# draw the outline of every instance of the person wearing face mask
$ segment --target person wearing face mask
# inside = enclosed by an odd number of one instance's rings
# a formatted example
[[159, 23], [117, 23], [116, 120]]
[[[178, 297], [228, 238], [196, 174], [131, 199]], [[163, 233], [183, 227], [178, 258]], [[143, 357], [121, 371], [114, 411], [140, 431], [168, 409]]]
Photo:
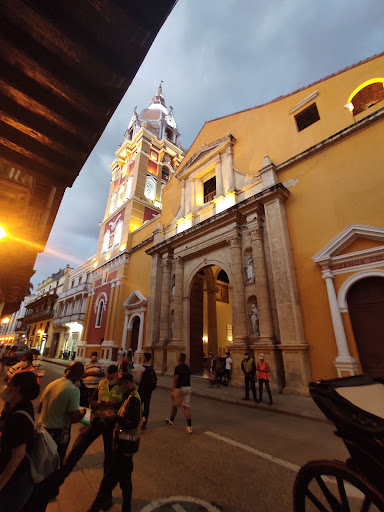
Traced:
[[5, 382], [9, 382], [9, 381], [16, 373], [27, 372], [32, 372], [36, 373], [33, 364], [33, 352], [26, 352], [22, 357], [20, 362], [16, 364], [9, 369], [5, 378], [4, 379]]
[[87, 389], [88, 396], [86, 405], [88, 406], [92, 396], [97, 388], [100, 381], [103, 375], [104, 371], [102, 366], [98, 359], [98, 352], [91, 352], [91, 358], [90, 362], [85, 365], [84, 375], [82, 379], [83, 383]]
[[31, 372], [21, 372], [14, 375], [0, 396], [8, 404], [1, 414], [2, 432], [0, 443], [0, 511], [20, 512], [31, 496], [34, 488], [31, 478], [29, 461], [26, 455], [28, 447], [33, 440], [34, 426], [30, 418], [34, 419], [34, 410], [32, 402], [38, 395], [40, 390], [35, 374]]
[[[82, 429], [74, 443], [71, 451], [68, 455], [62, 468], [57, 472], [56, 485], [60, 486], [71, 472], [77, 463], [91, 444], [100, 436], [103, 436], [105, 458], [104, 459], [104, 472], [106, 473], [111, 463], [113, 439], [114, 422], [110, 421], [108, 414], [111, 412], [117, 413], [123, 401], [123, 394], [124, 390], [120, 386], [118, 378], [118, 369], [117, 365], [110, 365], [107, 369], [105, 378], [100, 381], [91, 398], [91, 403], [93, 410], [91, 423]], [[106, 497], [107, 502], [111, 502], [112, 496]]]
[[257, 370], [259, 374], [259, 402], [262, 402], [262, 397], [263, 385], [264, 383], [269, 397], [269, 406], [273, 405], [272, 397], [269, 384], [270, 367], [268, 363], [265, 359], [263, 352], [259, 356], [259, 360], [257, 364]]

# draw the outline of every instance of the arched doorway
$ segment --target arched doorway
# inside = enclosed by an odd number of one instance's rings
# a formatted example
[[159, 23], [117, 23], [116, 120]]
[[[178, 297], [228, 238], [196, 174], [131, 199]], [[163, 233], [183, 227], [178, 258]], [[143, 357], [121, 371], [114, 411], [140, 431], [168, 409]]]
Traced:
[[137, 350], [138, 344], [139, 335], [140, 323], [140, 319], [137, 315], [134, 319], [132, 326], [131, 344], [131, 348], [133, 353]]
[[208, 265], [199, 271], [193, 278], [190, 290], [190, 363], [192, 374], [203, 374], [204, 364], [209, 352], [213, 352], [215, 356], [223, 356], [226, 350], [232, 341], [232, 316], [228, 275], [221, 267], [214, 265]]
[[347, 300], [353, 330], [359, 354], [363, 372], [375, 377], [384, 376], [384, 278], [380, 277], [368, 277], [357, 282], [352, 286], [348, 293]]

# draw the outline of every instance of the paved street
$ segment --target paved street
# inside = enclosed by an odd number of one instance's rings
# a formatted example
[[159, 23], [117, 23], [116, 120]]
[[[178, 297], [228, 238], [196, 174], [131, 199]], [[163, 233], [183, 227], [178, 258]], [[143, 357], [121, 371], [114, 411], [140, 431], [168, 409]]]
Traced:
[[[142, 437], [140, 451], [134, 458], [133, 489], [133, 512], [169, 511], [186, 512], [202, 511], [247, 512], [266, 509], [283, 511], [292, 509], [292, 488], [297, 468], [309, 459], [324, 458], [346, 459], [346, 452], [341, 442], [333, 434], [333, 428], [330, 424], [276, 413], [271, 411], [250, 408], [195, 396], [192, 397], [193, 436], [188, 436], [185, 431], [186, 424], [181, 410], [173, 428], [167, 427], [163, 421], [170, 411], [169, 393], [163, 389], [157, 389], [153, 396], [149, 428]], [[102, 474], [103, 449], [101, 440], [97, 440], [89, 449], [62, 487], [58, 499], [47, 507], [49, 512], [86, 512], [97, 490]], [[63, 375], [64, 367], [45, 362], [46, 375], [41, 382], [43, 387], [51, 380]], [[121, 511], [120, 488], [115, 488], [113, 512]], [[76, 436], [79, 426], [73, 426], [73, 440]], [[178, 497], [167, 503], [164, 498]], [[191, 503], [192, 498], [199, 503]]]

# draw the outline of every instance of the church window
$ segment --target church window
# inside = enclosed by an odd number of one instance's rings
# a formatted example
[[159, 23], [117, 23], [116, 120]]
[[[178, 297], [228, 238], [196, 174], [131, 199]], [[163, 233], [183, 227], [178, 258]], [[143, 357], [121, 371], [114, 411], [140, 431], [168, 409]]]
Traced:
[[162, 167], [162, 180], [168, 182], [169, 180], [169, 176], [170, 174], [166, 167]]
[[156, 180], [155, 178], [151, 176], [147, 176], [146, 181], [144, 194], [147, 199], [151, 200], [155, 200], [156, 190]]
[[158, 159], [158, 154], [156, 152], [152, 151], [151, 152], [151, 158], [152, 160], [157, 161]]
[[173, 136], [172, 138], [173, 133], [172, 135], [172, 130], [168, 128], [166, 128], [165, 131], [165, 138], [166, 138], [172, 142]]
[[204, 182], [204, 203], [207, 203], [214, 199], [216, 192], [216, 178], [214, 175], [213, 177]]
[[118, 208], [123, 204], [124, 200], [124, 185], [121, 185], [118, 192], [117, 207]]
[[116, 204], [117, 196], [116, 192], [112, 194], [110, 203], [109, 214], [111, 214], [116, 208]]
[[114, 236], [114, 246], [116, 246], [120, 244], [122, 235], [123, 226], [123, 222], [121, 219], [117, 224], [115, 229]]
[[98, 306], [97, 313], [96, 322], [95, 327], [100, 327], [101, 325], [103, 313], [104, 307], [104, 302], [105, 301], [101, 300]]
[[320, 118], [316, 103], [314, 103], [295, 116], [296, 125], [299, 132], [303, 130], [318, 121]]
[[110, 234], [109, 230], [105, 232], [103, 239], [102, 250], [102, 254], [106, 253], [108, 251], [110, 242]]
[[351, 108], [354, 116], [364, 111], [373, 106], [377, 103], [384, 100], [384, 82], [380, 79], [382, 81], [377, 81], [373, 83], [369, 83], [364, 87], [360, 88], [356, 94], [352, 98], [350, 102]]
[[125, 201], [126, 201], [131, 197], [132, 185], [133, 179], [133, 175], [130, 175], [127, 180], [125, 194]]

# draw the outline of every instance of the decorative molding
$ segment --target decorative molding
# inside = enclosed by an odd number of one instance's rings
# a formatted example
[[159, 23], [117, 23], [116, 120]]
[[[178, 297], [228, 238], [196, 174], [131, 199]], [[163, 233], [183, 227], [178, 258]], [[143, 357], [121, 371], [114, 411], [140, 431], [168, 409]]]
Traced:
[[315, 91], [307, 97], [301, 101], [296, 105], [289, 110], [289, 113], [292, 114], [297, 111], [301, 109], [302, 107], [306, 105], [318, 96], [318, 91]]
[[371, 277], [380, 277], [384, 278], [384, 269], [378, 269], [376, 270], [365, 270], [354, 274], [344, 281], [341, 286], [338, 293], [338, 302], [339, 308], [341, 313], [349, 312], [347, 301], [348, 292], [352, 285], [359, 281], [359, 280]]
[[115, 256], [111, 259], [97, 267], [94, 271], [91, 272], [91, 279], [93, 280], [97, 278], [102, 275], [105, 270], [110, 270], [124, 263], [129, 263], [129, 251], [125, 250]]

